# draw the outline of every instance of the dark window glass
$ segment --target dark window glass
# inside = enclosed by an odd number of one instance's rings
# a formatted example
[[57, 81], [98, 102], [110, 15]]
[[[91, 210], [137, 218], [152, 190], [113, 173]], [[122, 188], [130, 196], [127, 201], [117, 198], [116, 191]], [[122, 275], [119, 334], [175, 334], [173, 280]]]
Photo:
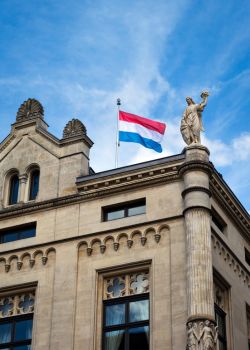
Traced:
[[34, 200], [37, 196], [39, 188], [39, 182], [40, 172], [39, 170], [35, 170], [31, 172], [30, 187], [30, 193], [29, 198], [30, 200]]
[[10, 180], [10, 184], [9, 199], [9, 204], [16, 204], [18, 200], [19, 181], [18, 175], [13, 175]]
[[224, 231], [226, 227], [226, 223], [224, 221], [214, 209], [212, 207], [212, 222], [216, 225], [218, 229], [222, 232]]
[[226, 313], [220, 308], [216, 305], [215, 306], [215, 318], [218, 328], [218, 338], [219, 350], [227, 350], [226, 331]]
[[115, 206], [109, 207], [103, 209], [104, 217], [104, 221], [108, 221], [127, 217], [143, 214], [146, 212], [146, 203], [145, 199], [142, 199], [135, 202], [126, 203]]
[[31, 339], [32, 333], [32, 320], [30, 319], [26, 320], [23, 320], [16, 322], [15, 333], [15, 340], [24, 340]]
[[8, 317], [8, 320], [3, 318], [0, 322], [0, 349], [3, 350], [15, 350], [13, 349], [22, 350], [31, 350], [32, 331], [33, 315], [29, 314], [30, 315], [12, 317]]
[[250, 267], [250, 253], [245, 247], [245, 260]]
[[147, 326], [143, 326], [145, 327], [138, 327], [129, 329], [129, 349], [142, 350], [149, 349], [149, 327]]
[[1, 230], [0, 233], [0, 243], [5, 243], [18, 240], [32, 237], [36, 236], [36, 223], [30, 223], [32, 224], [23, 225], [11, 228]]
[[126, 323], [125, 322], [125, 304], [115, 304], [113, 305], [107, 305], [106, 308], [106, 312], [105, 317], [106, 315], [105, 321], [105, 325], [108, 326], [122, 324]]
[[148, 294], [134, 296], [114, 299], [112, 300], [104, 301], [104, 318], [103, 341], [103, 350], [149, 350], [149, 305]]

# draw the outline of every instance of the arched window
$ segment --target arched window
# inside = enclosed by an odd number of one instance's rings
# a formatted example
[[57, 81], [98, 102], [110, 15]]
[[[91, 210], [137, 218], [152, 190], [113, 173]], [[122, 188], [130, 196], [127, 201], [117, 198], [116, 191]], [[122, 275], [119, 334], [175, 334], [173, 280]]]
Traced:
[[38, 193], [39, 187], [39, 181], [40, 173], [39, 169], [36, 169], [32, 171], [30, 175], [30, 187], [29, 196], [29, 200], [33, 200], [36, 199]]
[[19, 182], [19, 179], [17, 174], [15, 174], [10, 178], [10, 182], [9, 199], [9, 204], [16, 204], [18, 201]]

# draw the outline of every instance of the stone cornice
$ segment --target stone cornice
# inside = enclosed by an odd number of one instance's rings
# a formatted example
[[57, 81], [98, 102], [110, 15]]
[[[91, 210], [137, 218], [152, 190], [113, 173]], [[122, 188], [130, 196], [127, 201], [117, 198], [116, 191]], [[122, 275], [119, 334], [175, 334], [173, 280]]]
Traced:
[[229, 266], [238, 276], [249, 289], [250, 287], [250, 272], [246, 267], [237, 257], [224, 241], [222, 240], [216, 232], [212, 231], [211, 240], [212, 238], [212, 246], [215, 252], [216, 253], [221, 256], [225, 263], [227, 263]]
[[250, 216], [242, 205], [225, 182], [218, 173], [214, 171], [210, 181], [210, 189], [213, 196], [227, 212], [232, 220], [233, 220], [238, 227], [240, 232], [244, 238], [250, 241]]
[[141, 187], [145, 187], [179, 180], [178, 170], [176, 166], [170, 165], [167, 163], [155, 169], [140, 169], [141, 171], [137, 170], [136, 173], [130, 173], [130, 175], [125, 175], [122, 173], [115, 177], [114, 176], [97, 179], [86, 181], [81, 192], [72, 195], [53, 199], [35, 203], [25, 203], [19, 204], [0, 210], [0, 220], [5, 218], [23, 215], [42, 210], [47, 210], [82, 202], [92, 199], [99, 198], [112, 194], [128, 191]]

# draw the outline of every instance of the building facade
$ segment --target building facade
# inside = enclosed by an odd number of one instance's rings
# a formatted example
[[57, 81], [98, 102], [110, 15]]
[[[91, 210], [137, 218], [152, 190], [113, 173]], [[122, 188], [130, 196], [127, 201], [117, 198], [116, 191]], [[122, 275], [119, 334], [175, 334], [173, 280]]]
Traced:
[[89, 152], [93, 143], [87, 135], [86, 128], [79, 120], [73, 119], [65, 126], [62, 139], [58, 139], [49, 132], [44, 117], [42, 105], [34, 99], [28, 99], [20, 107], [10, 133], [0, 146], [0, 349], [37, 350], [49, 349], [54, 350], [182, 350], [248, 350], [250, 346], [250, 226], [249, 215], [209, 160], [209, 150], [201, 145], [188, 146], [178, 155], [102, 172], [96, 173], [89, 167]]

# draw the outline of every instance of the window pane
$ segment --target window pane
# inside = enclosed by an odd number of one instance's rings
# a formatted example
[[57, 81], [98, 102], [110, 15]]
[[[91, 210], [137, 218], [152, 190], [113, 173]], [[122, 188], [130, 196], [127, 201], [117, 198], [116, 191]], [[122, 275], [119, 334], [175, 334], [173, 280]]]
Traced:
[[35, 170], [37, 171], [33, 171], [31, 175], [30, 192], [30, 198], [28, 199], [32, 200], [36, 198], [38, 192], [39, 186], [39, 177], [40, 173], [39, 170]]
[[0, 344], [2, 344], [7, 343], [11, 341], [11, 332], [12, 324], [10, 323], [4, 323], [0, 325]]
[[[125, 349], [124, 345], [125, 341], [125, 335], [124, 330], [116, 330], [118, 331], [106, 332], [105, 335], [105, 350], [123, 350]], [[146, 350], [145, 348], [144, 350]]]
[[36, 228], [34, 227], [30, 227], [26, 228], [22, 229], [24, 230], [20, 230], [19, 237], [19, 239], [23, 239], [27, 238], [34, 237], [36, 232]]
[[31, 348], [32, 350], [31, 345], [21, 345], [23, 346], [19, 346], [13, 347], [13, 350], [31, 350]]
[[2, 238], [2, 242], [5, 243], [14, 241], [18, 239], [18, 236], [16, 232], [12, 232], [12, 233], [3, 234]]
[[149, 348], [149, 326], [145, 326], [143, 327], [138, 327], [129, 329], [129, 350], [148, 350]]
[[136, 206], [128, 208], [128, 216], [132, 216], [142, 214], [144, 214], [146, 210], [146, 206], [144, 205], [139, 205], [141, 206]]
[[125, 304], [113, 304], [115, 305], [106, 306], [105, 309], [105, 314], [106, 326], [116, 325], [120, 324], [124, 324], [125, 320]]
[[32, 325], [33, 321], [30, 319], [28, 320], [24, 320], [16, 322], [15, 329], [15, 340], [24, 340], [31, 339], [32, 335]]
[[149, 301], [147, 300], [139, 300], [141, 301], [130, 302], [129, 305], [129, 321], [132, 322], [147, 320], [149, 319]]
[[125, 210], [123, 209], [119, 209], [115, 210], [109, 211], [106, 213], [106, 219], [107, 221], [116, 219], [123, 218], [125, 215]]
[[17, 175], [15, 175], [11, 178], [10, 183], [10, 189], [9, 204], [16, 204], [18, 199], [19, 180]]

